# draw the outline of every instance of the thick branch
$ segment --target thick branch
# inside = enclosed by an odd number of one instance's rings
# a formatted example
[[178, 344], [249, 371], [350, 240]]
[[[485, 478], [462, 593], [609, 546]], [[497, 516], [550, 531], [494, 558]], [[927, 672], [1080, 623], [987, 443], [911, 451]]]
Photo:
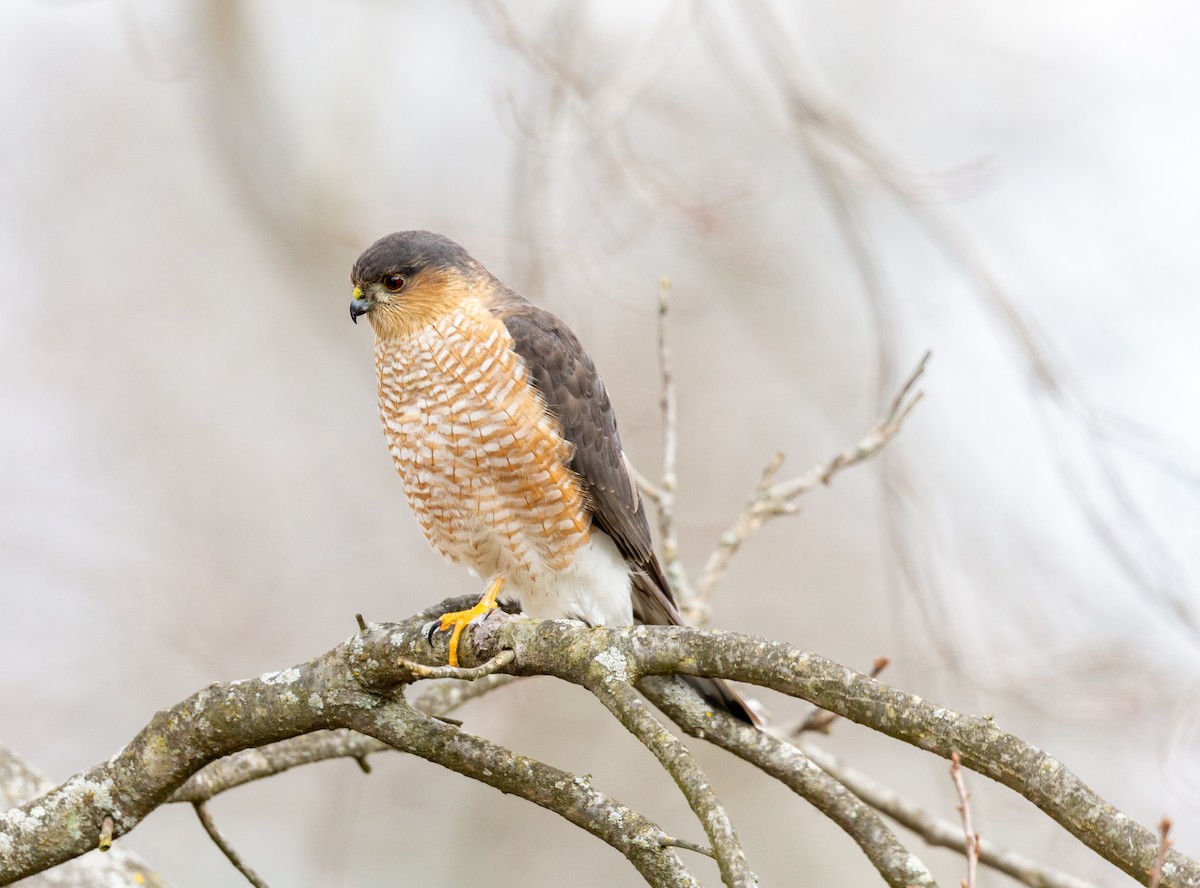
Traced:
[[[671, 627], [589, 628], [567, 621], [543, 622], [497, 614], [467, 632], [460, 652], [465, 666], [483, 663], [505, 649], [514, 652], [510, 673], [552, 675], [586, 686], [595, 682], [597, 664], [624, 662], [627, 678], [673, 672], [725, 677], [771, 687], [947, 758], [957, 750], [965, 765], [1019, 791], [1098, 853], [1144, 884], [1156, 863], [1160, 838], [1115, 810], [1049, 755], [1000, 729], [989, 719], [963, 715], [893, 689], [845, 667], [781, 643], [730, 633]], [[94, 847], [106, 816], [113, 819], [115, 836], [123, 835], [205, 764], [232, 752], [325, 728], [362, 728], [372, 713], [399, 708], [398, 693], [412, 674], [397, 662], [403, 659], [435, 666], [445, 661], [445, 639], [432, 650], [420, 631], [432, 612], [448, 609], [446, 603], [401, 624], [376, 625], [308, 663], [257, 679], [210, 687], [158, 714], [124, 751], [26, 805], [0, 814], [0, 885], [39, 871]], [[407, 715], [431, 744], [411, 751], [452, 767], [451, 758], [482, 741], [441, 722]], [[1200, 888], [1200, 863], [1170, 849], [1161, 868], [1161, 885]], [[555, 798], [537, 802], [553, 808]]]
[[[649, 675], [673, 672], [720, 677], [766, 686], [801, 699], [948, 759], [957, 750], [966, 766], [1016, 790], [1101, 856], [1144, 884], [1158, 852], [1159, 838], [1106, 802], [1057, 760], [1032, 745], [999, 729], [991, 719], [964, 715], [894, 689], [863, 674], [788, 645], [732, 633], [677, 627], [636, 627], [629, 629], [579, 628], [568, 623], [509, 620], [489, 627], [492, 638], [484, 641], [482, 654], [504, 647], [518, 653], [513, 669], [520, 674], [550, 674], [586, 685], [585, 671], [579, 667], [598, 656], [624, 655], [632, 672]], [[1172, 849], [1163, 871], [1163, 885], [1200, 887], [1200, 864]]]
[[[127, 849], [117, 847], [104, 854], [87, 855], [71, 861], [43, 878], [36, 877], [24, 883], [22, 888], [94, 888], [99, 885], [108, 888], [169, 888], [168, 884], [137, 855]], [[40, 773], [15, 752], [0, 744], [0, 810], [26, 802], [51, 790], [54, 784]]]
[[[398, 663], [402, 658], [435, 665], [421, 631], [431, 612], [427, 611], [399, 625], [374, 626], [310, 662], [256, 679], [210, 686], [172, 708], [159, 712], [126, 748], [108, 761], [83, 772], [31, 802], [0, 814], [0, 884], [7, 884], [80, 855], [95, 847], [107, 820], [111, 822], [111, 836], [124, 835], [206, 764], [235, 752], [326, 729], [357, 727], [357, 717], [393, 700], [412, 674]], [[661, 843], [650, 851], [628, 846], [631, 861], [643, 870], [651, 853], [673, 857], [673, 852], [663, 849], [670, 836], [660, 834]], [[278, 755], [251, 767], [279, 769]], [[188, 793], [203, 799], [207, 788], [197, 783]], [[662, 878], [657, 884], [688, 884], [683, 875], [673, 881]], [[349, 740], [340, 736], [325, 741], [336, 746]], [[412, 749], [436, 761], [437, 752]], [[225, 784], [244, 777], [225, 776], [219, 781]], [[613, 810], [623, 818], [628, 810], [618, 805]], [[554, 797], [538, 802], [553, 808]], [[462, 733], [443, 723], [444, 731]], [[574, 822], [569, 812], [559, 811]]]
[[[248, 749], [211, 763], [193, 776], [170, 797], [170, 802], [190, 802], [206, 800], [237, 786], [280, 773], [294, 767], [337, 758], [353, 758], [367, 771], [366, 759], [369, 755], [393, 748], [379, 741], [345, 729], [315, 732], [255, 749]], [[509, 675], [493, 675], [471, 682], [439, 684], [422, 693], [411, 705], [434, 718], [444, 716], [464, 703], [518, 679]]]

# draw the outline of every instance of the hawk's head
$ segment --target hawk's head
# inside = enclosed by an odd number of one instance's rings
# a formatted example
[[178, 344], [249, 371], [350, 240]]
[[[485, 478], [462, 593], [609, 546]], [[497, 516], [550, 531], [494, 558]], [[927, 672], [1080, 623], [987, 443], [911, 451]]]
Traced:
[[384, 236], [369, 247], [355, 262], [351, 276], [354, 287], [349, 316], [356, 322], [365, 313], [379, 336], [405, 335], [430, 323], [458, 308], [478, 290], [478, 285], [490, 278], [488, 272], [457, 243], [440, 234], [419, 230], [398, 232]]

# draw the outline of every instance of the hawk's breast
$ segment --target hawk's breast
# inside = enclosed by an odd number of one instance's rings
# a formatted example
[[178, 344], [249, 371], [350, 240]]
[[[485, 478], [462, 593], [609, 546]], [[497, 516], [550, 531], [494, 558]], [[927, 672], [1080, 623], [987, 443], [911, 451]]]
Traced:
[[387, 441], [410, 503], [428, 541], [446, 557], [474, 568], [483, 577], [503, 572], [536, 573], [564, 570], [589, 537], [589, 514], [578, 480], [568, 468], [572, 449], [534, 387], [504, 325], [482, 306], [472, 306], [447, 316], [403, 339], [379, 339], [376, 348], [380, 409]]

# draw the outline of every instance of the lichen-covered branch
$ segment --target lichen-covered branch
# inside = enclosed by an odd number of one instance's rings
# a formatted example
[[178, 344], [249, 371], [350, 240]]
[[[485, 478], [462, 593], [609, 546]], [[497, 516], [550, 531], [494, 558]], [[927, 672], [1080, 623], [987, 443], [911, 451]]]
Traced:
[[[398, 662], [403, 659], [435, 665], [445, 659], [434, 660], [420, 630], [431, 614], [427, 611], [401, 624], [375, 625], [308, 663], [250, 680], [213, 685], [160, 713], [116, 756], [79, 774], [24, 805], [0, 813], [0, 884], [8, 884], [83, 854], [95, 847], [107, 822], [114, 838], [129, 832], [154, 809], [167, 801], [202, 767], [237, 752], [328, 729], [363, 729], [362, 715], [399, 705], [395, 697], [413, 675]], [[619, 836], [578, 809], [564, 807], [584, 800], [578, 791], [529, 784], [522, 794], [578, 823], [620, 849], [653, 885], [693, 884], [667, 843], [670, 837], [622, 805], [589, 788], [585, 799], [590, 811], [606, 806], [602, 820], [632, 824]], [[412, 735], [430, 738], [428, 746], [408, 745], [404, 749], [484, 780], [482, 769], [472, 769], [462, 751], [472, 743], [467, 733], [422, 715]], [[284, 765], [280, 758], [296, 751], [274, 749], [259, 760], [241, 759], [241, 774], [214, 773], [208, 786], [199, 781], [186, 791], [193, 801], [203, 799], [218, 784], [230, 785]], [[522, 757], [514, 760], [531, 781], [539, 775], [570, 783], [575, 778]], [[353, 738], [340, 734], [323, 737], [328, 754], [343, 754]], [[491, 743], [483, 751], [493, 756], [505, 751]], [[447, 746], [444, 737], [460, 738]]]
[[878, 815], [844, 786], [810, 761], [801, 749], [766, 732], [754, 729], [734, 719], [716, 717], [702, 699], [681, 680], [673, 676], [654, 676], [643, 680], [639, 686], [646, 696], [688, 734], [710, 741], [756, 766], [791, 789], [831, 819], [855, 841], [886, 883], [894, 888], [935, 888], [936, 882], [921, 860], [904, 846]]
[[[109, 888], [169, 888], [169, 884], [157, 874], [137, 855], [127, 849], [116, 847], [106, 854], [90, 855], [73, 860], [56, 870], [52, 876], [36, 876], [23, 882], [22, 888], [95, 888], [100, 885]], [[0, 744], [0, 810], [27, 802], [53, 789], [54, 784], [33, 767], [14, 751]]]
[[684, 745], [649, 712], [630, 684], [637, 677], [628, 673], [623, 658], [615, 657], [610, 659], [598, 658], [600, 678], [588, 682], [587, 687], [623, 725], [649, 749], [673, 778], [701, 823], [709, 839], [724, 882], [730, 888], [753, 888], [758, 883], [749, 867], [730, 818], [705, 775]]
[[[420, 630], [433, 613], [454, 609], [462, 602], [452, 600], [399, 624], [374, 624], [322, 656], [292, 668], [250, 680], [211, 686], [161, 713], [120, 753], [22, 806], [0, 814], [0, 885], [40, 871], [94, 848], [108, 817], [115, 837], [125, 834], [160, 804], [174, 798], [202, 799], [215, 788], [279, 770], [296, 749], [266, 745], [329, 729], [351, 729], [527, 798], [592, 831], [626, 856], [652, 884], [692, 884], [670, 847], [675, 841], [645, 819], [568, 775], [421, 713], [403, 700], [402, 691], [414, 676], [402, 660], [436, 667], [446, 661], [445, 639], [431, 648]], [[465, 667], [486, 663], [505, 650], [513, 653], [506, 671], [516, 675], [550, 675], [595, 689], [598, 666], [610, 677], [606, 703], [625, 720], [649, 714], [632, 703], [630, 685], [641, 677], [681, 673], [724, 677], [773, 688], [946, 758], [957, 752], [964, 765], [1018, 791], [1103, 857], [1145, 885], [1151, 872], [1161, 873], [1161, 886], [1200, 888], [1200, 863], [1170, 848], [1159, 866], [1160, 838], [1114, 809], [1051, 756], [997, 727], [991, 719], [960, 714], [783, 643], [736, 634], [675, 627], [590, 628], [567, 621], [538, 621], [497, 613], [465, 633], [460, 652]], [[812, 770], [774, 741], [752, 733], [725, 732], [727, 718], [708, 711], [699, 722], [682, 722], [691, 733], [713, 739], [787, 783], [841, 822], [848, 819], [852, 800], [820, 801], [822, 790]], [[852, 834], [883, 874], [897, 871], [885, 858], [897, 853], [886, 832], [868, 821], [874, 837]], [[325, 753], [361, 757], [381, 748], [342, 733], [317, 735]], [[263, 746], [261, 760], [239, 755], [244, 771], [227, 774], [214, 766], [207, 781], [186, 782], [206, 765], [238, 751]], [[707, 829], [720, 859], [725, 832]], [[910, 884], [927, 884], [917, 863]], [[294, 760], [312, 760], [312, 748]]]
[[[336, 758], [352, 758], [366, 771], [366, 760], [369, 755], [393, 749], [385, 743], [346, 729], [337, 729], [298, 736], [256, 749], [248, 749], [213, 762], [195, 774], [170, 797], [170, 802], [187, 802], [204, 801], [235, 787], [283, 772], [295, 767]], [[446, 683], [437, 685], [422, 693], [411, 705], [430, 716], [441, 717], [469, 701], [518, 679], [510, 675], [492, 675], [469, 683]]]
[[[958, 751], [964, 765], [1019, 792], [1092, 850], [1144, 884], [1158, 854], [1159, 838], [1097, 795], [1060, 762], [1034, 746], [1000, 729], [991, 719], [961, 714], [892, 688], [861, 673], [786, 644], [732, 633], [679, 627], [636, 627], [618, 630], [600, 628], [580, 629], [567, 623], [509, 620], [492, 624], [487, 633], [476, 633], [484, 655], [508, 647], [518, 654], [512, 670], [521, 674], [548, 674], [583, 683], [576, 667], [606, 652], [624, 655], [632, 673], [649, 675], [674, 672], [721, 677], [765, 686], [806, 700], [832, 712], [946, 758]], [[1200, 888], [1200, 863], [1172, 849], [1163, 868], [1163, 885]]]

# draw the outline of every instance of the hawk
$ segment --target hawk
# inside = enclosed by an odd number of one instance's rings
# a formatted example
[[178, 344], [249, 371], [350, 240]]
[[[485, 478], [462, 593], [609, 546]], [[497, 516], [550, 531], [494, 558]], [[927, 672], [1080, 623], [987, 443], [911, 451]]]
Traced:
[[[450, 663], [456, 666], [459, 635], [470, 621], [495, 609], [498, 596], [514, 601], [527, 616], [546, 619], [572, 618], [590, 625], [681, 625], [682, 620], [653, 549], [645, 511], [621, 443], [613, 408], [593, 361], [566, 323], [513, 292], [454, 241], [426, 230], [389, 233], [370, 246], [353, 264], [351, 319], [367, 316], [374, 330], [379, 409], [387, 444], [413, 511], [429, 543], [446, 558], [489, 582], [477, 607], [443, 616], [439, 628], [450, 631]], [[710, 703], [754, 724], [755, 719], [738, 695], [722, 681], [690, 678]]]

